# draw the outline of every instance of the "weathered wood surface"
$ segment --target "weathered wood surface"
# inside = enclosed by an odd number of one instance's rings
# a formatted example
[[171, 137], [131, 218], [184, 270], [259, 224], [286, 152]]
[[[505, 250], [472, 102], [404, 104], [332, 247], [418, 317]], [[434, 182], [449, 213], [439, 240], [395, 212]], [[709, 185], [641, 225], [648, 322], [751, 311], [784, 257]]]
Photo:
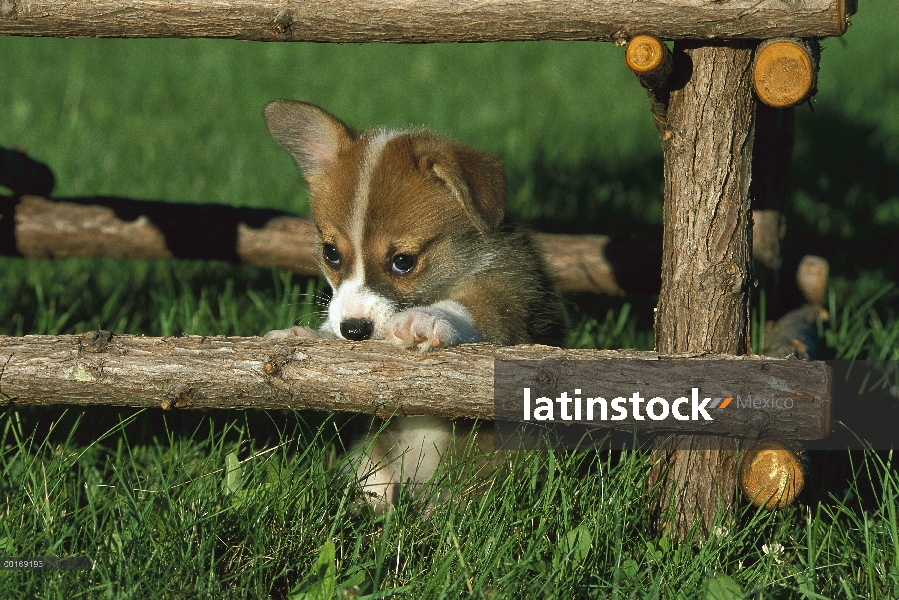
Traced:
[[692, 76], [683, 88], [672, 92], [668, 108], [667, 139], [663, 140], [665, 183], [662, 290], [656, 315], [655, 335], [657, 350], [664, 352], [682, 352], [708, 350], [725, 353], [742, 354], [749, 349], [749, 292], [751, 280], [750, 213], [749, 183], [754, 134], [755, 100], [752, 93], [751, 67], [753, 54], [751, 46], [738, 47], [717, 46], [685, 49], [692, 62]]
[[[754, 132], [755, 100], [752, 90], [753, 46], [746, 44], [703, 46], [677, 42], [674, 54], [683, 53], [689, 59], [678, 62], [690, 67], [689, 80], [670, 94], [663, 145], [665, 180], [662, 288], [656, 315], [655, 330], [656, 349], [661, 352], [676, 353], [702, 350], [737, 355], [749, 352], [749, 308], [751, 273], [749, 184]], [[658, 485], [653, 503], [659, 527], [683, 539], [695, 525], [703, 536], [712, 531], [718, 511], [729, 522], [737, 491], [737, 439], [724, 436], [677, 436], [657, 438], [651, 482]], [[673, 498], [673, 514], [667, 512]]]
[[174, 3], [161, 0], [134, 2], [119, 0], [93, 0], [89, 2], [70, 2], [63, 0], [1, 0], [0, 5], [0, 35], [21, 35], [67, 37], [212, 37], [267, 41], [365, 42], [475, 42], [529, 40], [584, 40], [623, 41], [642, 33], [668, 39], [807, 37], [839, 36], [848, 26], [847, 0], [805, 0], [796, 3], [779, 0], [732, 0], [728, 2], [684, 2], [680, 0], [615, 1], [573, 0], [558, 2], [551, 0], [428, 0], [413, 2], [407, 0], [335, 2], [331, 0], [187, 0]]
[[[360, 342], [195, 336], [160, 338], [109, 335], [106, 331], [80, 335], [52, 336], [0, 337], [0, 402], [28, 405], [68, 404], [174, 408], [309, 409], [377, 414], [381, 416], [431, 414], [452, 417], [494, 418], [494, 362], [500, 360], [528, 360], [555, 361], [616, 360], [616, 378], [647, 390], [662, 389], [680, 395], [699, 384], [757, 391], [761, 385], [775, 383], [795, 403], [789, 419], [760, 407], [719, 410], [713, 422], [677, 422], [687, 430], [757, 434], [800, 439], [820, 438], [829, 432], [831, 373], [826, 364], [750, 357], [741, 358], [706, 355], [664, 356], [654, 352], [571, 350], [540, 346], [503, 347], [484, 344], [465, 345], [423, 355], [376, 341]], [[624, 429], [671, 430], [671, 423], [631, 420], [615, 424]], [[665, 380], [647, 382], [647, 365], [671, 365]], [[521, 380], [521, 385], [540, 387], [540, 382]]]
[[318, 274], [314, 226], [309, 220], [290, 216], [280, 211], [238, 208], [220, 205], [197, 205], [142, 201], [114, 198], [80, 199], [76, 201], [54, 201], [35, 196], [22, 196], [14, 206], [16, 252], [27, 258], [102, 257], [133, 259], [159, 259], [174, 258], [239, 261], [265, 268], [274, 267], [293, 272], [312, 275]]
[[645, 35], [639, 35], [632, 39], [628, 44], [625, 55], [625, 63], [635, 74], [638, 81], [646, 90], [655, 125], [661, 139], [666, 139], [667, 111], [674, 69], [674, 56], [665, 44], [656, 37]]
[[[587, 234], [577, 235], [535, 233], [531, 236], [542, 252], [550, 273], [559, 290], [564, 292], [571, 291], [611, 294], [621, 294], [625, 292], [619, 285], [615, 275], [615, 268], [606, 254], [606, 249], [612, 239], [608, 236]], [[635, 268], [647, 268], [638, 264]]]

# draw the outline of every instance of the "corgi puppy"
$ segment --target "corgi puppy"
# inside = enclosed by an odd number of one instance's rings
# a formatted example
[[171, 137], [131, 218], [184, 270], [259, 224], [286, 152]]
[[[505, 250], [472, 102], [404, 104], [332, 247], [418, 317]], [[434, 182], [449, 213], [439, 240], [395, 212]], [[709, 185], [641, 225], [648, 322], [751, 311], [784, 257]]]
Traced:
[[[268, 332], [267, 337], [324, 337], [358, 341], [373, 339], [424, 352], [470, 342], [489, 342], [504, 345], [535, 343], [560, 345], [565, 336], [560, 302], [548, 276], [541, 256], [524, 231], [503, 223], [507, 191], [503, 164], [496, 158], [420, 129], [375, 129], [361, 134], [321, 108], [303, 102], [280, 100], [267, 105], [263, 114], [273, 139], [293, 155], [309, 185], [311, 214], [319, 235], [319, 267], [333, 290], [326, 321], [317, 332], [300, 327]], [[454, 450], [454, 436], [473, 434], [470, 423], [435, 417], [394, 417], [378, 434], [357, 448], [357, 474], [373, 506], [379, 511], [398, 502], [401, 485], [411, 485], [414, 491], [432, 479], [439, 466]], [[474, 437], [478, 449], [491, 451], [493, 432]]]

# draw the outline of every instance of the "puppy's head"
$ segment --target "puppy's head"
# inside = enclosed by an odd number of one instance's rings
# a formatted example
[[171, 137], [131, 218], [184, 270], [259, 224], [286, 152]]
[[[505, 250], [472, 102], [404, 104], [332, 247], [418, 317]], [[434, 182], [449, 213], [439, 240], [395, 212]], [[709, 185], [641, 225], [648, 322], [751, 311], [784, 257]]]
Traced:
[[506, 181], [501, 161], [468, 147], [438, 137], [426, 131], [377, 129], [359, 134], [328, 112], [307, 103], [281, 100], [267, 105], [264, 115], [272, 137], [293, 155], [309, 184], [311, 213], [320, 234], [319, 266], [334, 290], [326, 325], [339, 337], [356, 340], [384, 337], [386, 323], [396, 311], [449, 299], [452, 287], [465, 277], [471, 277], [491, 260], [479, 241], [497, 228], [503, 218], [506, 199]]

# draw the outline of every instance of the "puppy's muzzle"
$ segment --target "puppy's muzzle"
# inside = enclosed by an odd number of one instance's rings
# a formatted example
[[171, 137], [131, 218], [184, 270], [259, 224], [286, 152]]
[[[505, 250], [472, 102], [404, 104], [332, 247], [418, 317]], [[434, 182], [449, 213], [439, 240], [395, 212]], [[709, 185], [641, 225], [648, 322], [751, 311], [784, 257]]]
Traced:
[[355, 318], [342, 321], [340, 325], [340, 332], [343, 337], [349, 340], [358, 341], [369, 339], [373, 333], [374, 325], [371, 319]]

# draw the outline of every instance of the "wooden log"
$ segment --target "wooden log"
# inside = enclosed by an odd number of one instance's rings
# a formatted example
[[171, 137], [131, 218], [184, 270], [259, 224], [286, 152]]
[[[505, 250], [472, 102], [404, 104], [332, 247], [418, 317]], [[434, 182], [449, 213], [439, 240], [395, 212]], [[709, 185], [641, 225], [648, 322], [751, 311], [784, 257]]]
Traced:
[[23, 196], [15, 209], [16, 245], [22, 256], [30, 258], [109, 257], [128, 259], [147, 259], [174, 258], [166, 243], [166, 238], [161, 229], [144, 214], [133, 220], [127, 220], [119, 217], [112, 208], [100, 205], [84, 205], [76, 203], [51, 201], [37, 196]]
[[[101, 257], [152, 259], [175, 258], [239, 261], [265, 268], [276, 267], [287, 271], [310, 275], [318, 274], [316, 232], [312, 221], [272, 210], [245, 209], [216, 205], [197, 205], [139, 201], [114, 198], [90, 198], [64, 201], [24, 195], [18, 201], [0, 199], [0, 216], [10, 214], [5, 222], [14, 227], [15, 246], [0, 244], [0, 253], [11, 254], [13, 250], [19, 255], [30, 258]], [[605, 252], [610, 240], [609, 236], [541, 234], [533, 234], [561, 290], [613, 294], [622, 293]]]
[[625, 292], [620, 286], [615, 276], [615, 268], [605, 253], [611, 239], [608, 235], [574, 235], [535, 233], [532, 237], [543, 254], [550, 272], [560, 291], [566, 292], [570, 291], [589, 292], [600, 294], [621, 294]]
[[651, 0], [643, 2], [575, 0], [561, 3], [550, 0], [428, 0], [413, 2], [397, 0], [381, 2], [310, 0], [304, 2], [276, 0], [186, 0], [175, 3], [159, 0], [132, 2], [121, 0], [97, 0], [71, 3], [63, 0], [8, 0], [0, 3], [0, 35], [21, 35], [67, 37], [215, 37], [266, 41], [365, 42], [475, 42], [529, 40], [624, 40], [642, 32], [664, 39], [811, 37], [839, 36], [847, 30], [848, 14], [846, 0], [808, 0], [788, 3], [780, 0], [734, 0], [724, 3], [686, 3], [675, 0]]
[[[593, 362], [614, 361], [614, 380], [652, 397], [657, 394], [673, 399], [696, 387], [747, 390], [756, 395], [781, 394], [791, 397], [791, 411], [762, 410], [746, 396], [725, 410], [714, 410], [714, 421], [603, 421], [620, 429], [652, 431], [713, 431], [804, 439], [821, 438], [829, 433], [831, 373], [826, 364], [748, 357], [742, 358], [707, 355], [668, 356], [653, 352], [573, 350], [531, 345], [507, 347], [479, 344], [464, 345], [423, 355], [377, 341], [357, 342], [318, 340], [189, 336], [176, 338], [151, 338], [95, 332], [84, 335], [0, 337], [0, 400], [17, 405], [75, 404], [173, 408], [306, 409], [368, 413], [382, 416], [431, 414], [449, 417], [494, 418], [494, 361], [532, 361], [517, 369], [504, 369], [504, 385], [539, 388], [549, 379], [571, 377], [571, 369], [590, 368]], [[510, 417], [521, 418], [520, 407]]]
[[[158, 259], [175, 258], [238, 261], [264, 268], [272, 267], [307, 275], [318, 275], [315, 227], [310, 220], [292, 216], [282, 211], [130, 200], [117, 198], [88, 198], [52, 200], [34, 196], [24, 196], [18, 199], [0, 197], [0, 255], [34, 258], [101, 257], [131, 259]], [[643, 243], [597, 235], [574, 235], [535, 233], [531, 235], [542, 252], [560, 291], [605, 294], [658, 293], [658, 282], [648, 277], [636, 277], [636, 273], [655, 272], [661, 249], [650, 242]], [[817, 257], [809, 257], [801, 262], [794, 278], [804, 294], [814, 292], [821, 297], [827, 280], [826, 261]]]
[[663, 281], [655, 327], [657, 349], [664, 352], [711, 351], [742, 354], [748, 350], [748, 292], [750, 284], [750, 234], [749, 187], [754, 128], [754, 104], [750, 84], [751, 50], [741, 47], [716, 46], [687, 48], [693, 67], [692, 76], [685, 87], [672, 93], [669, 109], [669, 129], [676, 134], [663, 145], [665, 166], [665, 231], [663, 241]]
[[771, 509], [779, 508], [790, 505], [800, 493], [804, 485], [806, 476], [806, 461], [800, 445], [772, 438], [764, 438], [756, 441], [743, 451], [740, 462], [739, 475], [740, 487], [746, 499], [756, 506]]
[[54, 201], [35, 196], [24, 196], [2, 212], [14, 212], [16, 250], [22, 256], [30, 258], [101, 257], [132, 259], [154, 259], [177, 258], [243, 262], [265, 268], [273, 267], [309, 275], [318, 274], [314, 226], [309, 220], [297, 218], [275, 210], [237, 208], [220, 205], [197, 205], [142, 201], [114, 198], [94, 198]]
[[648, 35], [637, 35], [628, 42], [625, 54], [625, 60], [628, 67], [636, 74], [644, 77], [652, 75], [662, 81], [666, 80], [670, 74], [673, 61], [670, 51], [662, 41], [655, 37]]
[[655, 125], [662, 140], [671, 134], [666, 132], [667, 122], [667, 111], [669, 99], [671, 78], [674, 68], [674, 58], [667, 46], [660, 39], [647, 35], [640, 35], [633, 38], [628, 44], [625, 54], [625, 61], [627, 65], [635, 74], [639, 83], [646, 89]]
[[[663, 139], [665, 180], [662, 288], [656, 314], [655, 333], [656, 349], [662, 352], [710, 351], [738, 355], [749, 352], [750, 220], [749, 187], [754, 128], [755, 104], [751, 86], [752, 46], [744, 45], [697, 46], [677, 43], [675, 53], [683, 52], [690, 67], [689, 80], [671, 93], [667, 114], [670, 137]], [[651, 478], [656, 494], [653, 499], [657, 527], [683, 539], [696, 526], [701, 536], [710, 533], [718, 513], [730, 520], [737, 490], [737, 439], [726, 437], [671, 436], [657, 439]]]
[[760, 100], [771, 107], [782, 108], [795, 106], [806, 101], [815, 93], [820, 54], [820, 47], [816, 39], [783, 38], [765, 40], [757, 49], [753, 70], [754, 87]]
[[[753, 225], [752, 234], [752, 251], [757, 271], [763, 268], [768, 272], [777, 273], [782, 263], [780, 247], [785, 234], [786, 226], [783, 213], [778, 210], [752, 210]], [[764, 288], [774, 287], [769, 285]]]
[[796, 274], [797, 286], [808, 304], [819, 306], [824, 304], [826, 288], [829, 276], [829, 262], [822, 257], [811, 255], [806, 255], [801, 258]]

